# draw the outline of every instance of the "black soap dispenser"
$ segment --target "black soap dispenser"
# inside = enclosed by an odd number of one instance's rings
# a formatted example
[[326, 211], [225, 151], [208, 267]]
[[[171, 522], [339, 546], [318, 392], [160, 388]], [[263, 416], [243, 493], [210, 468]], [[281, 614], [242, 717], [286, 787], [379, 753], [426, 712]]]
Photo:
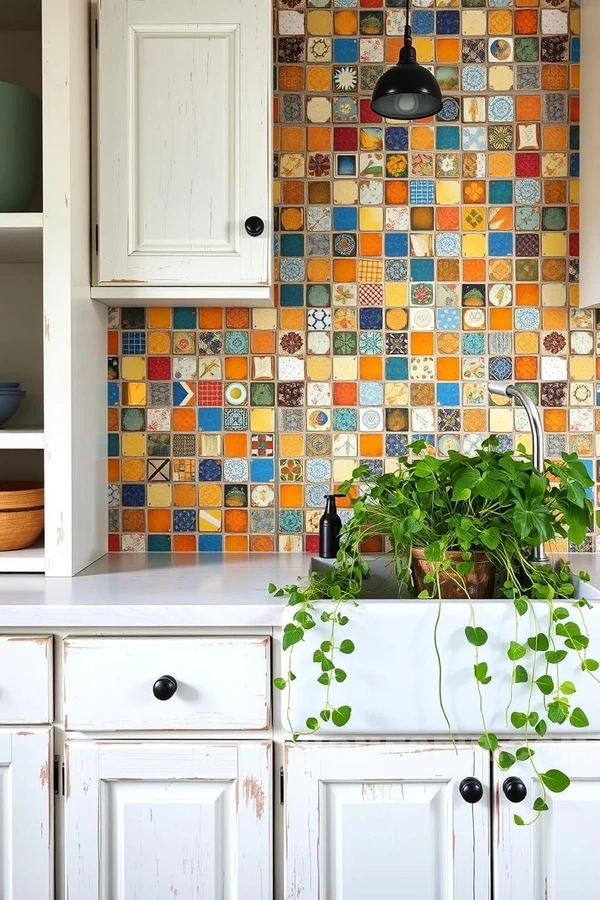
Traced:
[[319, 557], [323, 559], [331, 559], [336, 557], [339, 549], [339, 536], [342, 525], [341, 519], [337, 512], [336, 503], [336, 499], [345, 496], [341, 494], [331, 494], [326, 496], [326, 504], [325, 511], [320, 520], [319, 527]]

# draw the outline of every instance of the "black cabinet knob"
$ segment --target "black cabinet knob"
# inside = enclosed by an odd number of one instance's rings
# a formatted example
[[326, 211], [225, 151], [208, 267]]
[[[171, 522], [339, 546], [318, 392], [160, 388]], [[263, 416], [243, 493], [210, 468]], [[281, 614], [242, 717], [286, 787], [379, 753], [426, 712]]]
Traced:
[[470, 804], [478, 803], [483, 797], [483, 787], [480, 781], [476, 778], [471, 776], [464, 779], [459, 786], [459, 791], [463, 799]]
[[503, 784], [503, 792], [508, 800], [513, 803], [520, 803], [527, 797], [527, 788], [523, 781], [517, 777], [511, 776], [506, 779]]
[[178, 687], [176, 679], [168, 675], [164, 675], [155, 681], [153, 688], [153, 693], [156, 699], [163, 701], [171, 699], [176, 692]]
[[252, 237], [258, 237], [263, 233], [265, 225], [263, 220], [257, 216], [249, 216], [245, 222], [245, 229], [248, 235]]

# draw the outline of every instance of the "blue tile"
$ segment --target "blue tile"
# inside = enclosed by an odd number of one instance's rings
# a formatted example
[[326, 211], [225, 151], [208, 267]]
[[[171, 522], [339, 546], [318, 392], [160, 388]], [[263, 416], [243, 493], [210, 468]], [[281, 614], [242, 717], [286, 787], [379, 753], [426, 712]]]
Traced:
[[146, 337], [145, 332], [128, 331], [130, 332], [122, 332], [121, 338], [122, 340], [122, 355], [143, 355], [146, 351]]
[[438, 330], [447, 331], [455, 331], [461, 329], [460, 310], [457, 308], [442, 308], [436, 310], [436, 322]]
[[413, 35], [428, 35], [434, 33], [434, 14], [433, 10], [418, 10], [414, 9], [411, 13], [411, 18], [410, 22]]
[[221, 480], [222, 476], [222, 464], [221, 460], [209, 459], [200, 459], [198, 466], [198, 473], [199, 481], [206, 482], [216, 482]]
[[358, 226], [357, 207], [334, 207], [333, 212], [333, 231], [356, 231]]
[[405, 233], [385, 233], [385, 257], [404, 257], [408, 256], [408, 235]]
[[150, 552], [171, 552], [171, 536], [166, 534], [149, 534], [147, 540], [147, 550]]
[[180, 533], [192, 533], [197, 530], [196, 521], [196, 509], [175, 509], [173, 512], [173, 531]]
[[107, 453], [108, 457], [114, 458], [119, 457], [120, 453], [120, 439], [118, 434], [112, 433], [108, 433]]
[[410, 203], [420, 205], [429, 205], [434, 203], [434, 180], [422, 180], [411, 180], [409, 183]]
[[434, 259], [411, 259], [410, 266], [411, 279], [414, 281], [434, 281]]
[[250, 460], [250, 476], [252, 482], [272, 482], [274, 479], [274, 459], [269, 459], [260, 458]]
[[387, 150], [408, 150], [408, 129], [405, 127], [393, 126], [385, 128], [385, 145]]
[[223, 548], [223, 542], [222, 535], [218, 534], [199, 534], [198, 549], [201, 552], [221, 552]]
[[569, 163], [569, 175], [572, 177], [579, 177], [580, 171], [580, 159], [578, 151], [577, 153], [571, 153]]
[[359, 309], [359, 327], [363, 330], [379, 330], [383, 328], [383, 310], [380, 308], [368, 307]]
[[513, 251], [513, 235], [509, 232], [501, 232], [497, 233], [490, 233], [488, 236], [488, 251], [490, 256], [497, 257], [510, 256]]
[[141, 507], [145, 506], [146, 494], [145, 485], [139, 484], [123, 484], [121, 498], [123, 507]]
[[351, 38], [338, 38], [333, 40], [333, 61], [337, 63], [353, 63], [358, 61], [358, 40]]
[[222, 430], [222, 409], [219, 407], [202, 407], [198, 409], [198, 430], [205, 432], [217, 432]]
[[120, 391], [119, 384], [115, 382], [107, 382], [107, 401], [109, 406], [118, 406], [120, 401], [119, 399], [120, 395]]
[[302, 307], [304, 304], [304, 289], [303, 285], [295, 284], [282, 284], [280, 287], [280, 305], [283, 307]]
[[460, 126], [438, 126], [436, 129], [436, 149], [441, 150], [460, 150]]
[[188, 329], [195, 329], [197, 326], [197, 311], [195, 307], [181, 307], [173, 309], [173, 328]]
[[445, 35], [460, 34], [460, 12], [455, 10], [444, 10], [436, 12], [436, 33], [439, 35]]
[[460, 387], [459, 383], [444, 382], [436, 384], [436, 397], [438, 405], [444, 407], [451, 407], [460, 405]]
[[571, 37], [571, 61], [575, 63], [580, 62], [580, 37]]
[[387, 357], [385, 360], [385, 379], [389, 381], [408, 380], [408, 361], [406, 358], [398, 357]]
[[504, 180], [491, 180], [489, 183], [489, 202], [503, 205], [512, 203], [513, 197], [513, 185], [512, 181]]
[[281, 255], [287, 257], [299, 257], [304, 256], [304, 234], [289, 233], [281, 234]]

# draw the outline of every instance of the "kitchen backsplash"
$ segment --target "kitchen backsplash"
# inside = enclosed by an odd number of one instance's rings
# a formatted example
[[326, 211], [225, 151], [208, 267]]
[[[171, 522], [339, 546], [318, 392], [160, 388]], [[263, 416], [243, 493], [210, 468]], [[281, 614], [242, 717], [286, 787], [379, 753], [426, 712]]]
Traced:
[[579, 9], [562, 0], [462, 0], [414, 0], [413, 35], [419, 61], [434, 67], [446, 100], [437, 118], [416, 123], [383, 122], [370, 109], [370, 94], [382, 70], [397, 59], [406, 13], [399, 0], [280, 0], [276, 9], [274, 162], [277, 308], [272, 310], [168, 308], [110, 310], [108, 338], [108, 454], [110, 549], [116, 551], [313, 551], [325, 494], [365, 460], [375, 474], [393, 467], [413, 437], [422, 437], [441, 455], [454, 448], [470, 453], [493, 431], [506, 449], [528, 441], [524, 410], [490, 400], [485, 386], [489, 379], [517, 381], [542, 408], [548, 457], [575, 450], [596, 478], [598, 321], [595, 313], [578, 309]]

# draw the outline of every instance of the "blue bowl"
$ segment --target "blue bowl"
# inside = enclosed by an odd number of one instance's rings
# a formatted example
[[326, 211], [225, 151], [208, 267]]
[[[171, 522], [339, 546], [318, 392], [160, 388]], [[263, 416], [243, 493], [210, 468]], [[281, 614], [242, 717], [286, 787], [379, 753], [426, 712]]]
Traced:
[[25, 392], [0, 393], [0, 426], [4, 425], [17, 411], [25, 395]]
[[0, 391], [10, 390], [11, 391], [20, 389], [22, 383], [12, 382], [4, 382], [0, 381]]

